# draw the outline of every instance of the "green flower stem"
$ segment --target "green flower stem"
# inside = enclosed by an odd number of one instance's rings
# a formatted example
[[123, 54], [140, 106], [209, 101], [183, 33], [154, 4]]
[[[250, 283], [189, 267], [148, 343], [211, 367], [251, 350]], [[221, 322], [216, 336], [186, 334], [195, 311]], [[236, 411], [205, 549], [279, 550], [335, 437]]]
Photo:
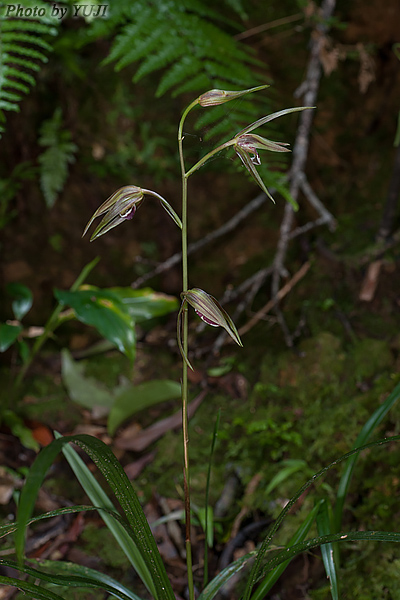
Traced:
[[[189, 464], [188, 447], [189, 443], [188, 428], [188, 416], [187, 412], [188, 398], [188, 367], [185, 361], [183, 361], [182, 382], [182, 416], [184, 467], [185, 516], [186, 538], [186, 559], [189, 595], [189, 600], [194, 600], [194, 589], [192, 565], [191, 529], [190, 512], [190, 495]], [[183, 292], [188, 292], [188, 272], [187, 249], [187, 182], [188, 176], [185, 172], [185, 168], [183, 152], [183, 127], [185, 119], [191, 109], [198, 105], [198, 98], [187, 107], [183, 113], [179, 124], [178, 133], [178, 142], [182, 182], [182, 278]], [[188, 356], [188, 308], [186, 302], [183, 311], [183, 333], [182, 331], [184, 355]]]

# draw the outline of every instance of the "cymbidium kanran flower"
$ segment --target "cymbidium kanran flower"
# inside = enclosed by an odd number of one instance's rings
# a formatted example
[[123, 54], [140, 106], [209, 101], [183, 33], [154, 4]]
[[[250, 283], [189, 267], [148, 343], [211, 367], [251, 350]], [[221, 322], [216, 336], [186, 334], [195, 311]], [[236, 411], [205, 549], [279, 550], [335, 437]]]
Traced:
[[84, 236], [95, 219], [100, 216], [104, 215], [102, 220], [95, 230], [90, 239], [91, 242], [126, 220], [131, 220], [142, 203], [145, 195], [150, 195], [159, 199], [163, 207], [168, 213], [177, 225], [182, 228], [181, 220], [166, 200], [154, 191], [145, 189], [132, 185], [128, 185], [119, 189], [110, 196], [95, 212], [86, 226], [83, 235]]
[[287, 147], [289, 144], [281, 142], [275, 142], [250, 132], [268, 122], [287, 114], [308, 109], [313, 107], [293, 107], [295, 108], [286, 109], [273, 113], [262, 118], [246, 127], [235, 136], [231, 141], [236, 153], [240, 158], [242, 162], [253, 178], [261, 188], [269, 197], [273, 201], [274, 201], [255, 167], [261, 165], [261, 160], [257, 150], [266, 150], [274, 152], [291, 152]]
[[214, 327], [223, 327], [234, 341], [241, 347], [242, 343], [235, 325], [230, 317], [215, 298], [207, 293], [203, 290], [198, 288], [194, 288], [181, 293], [182, 303], [178, 316], [177, 324], [178, 334], [178, 342], [181, 353], [188, 366], [193, 369], [184, 352], [181, 340], [181, 316], [186, 303], [193, 307], [197, 315], [207, 324]]

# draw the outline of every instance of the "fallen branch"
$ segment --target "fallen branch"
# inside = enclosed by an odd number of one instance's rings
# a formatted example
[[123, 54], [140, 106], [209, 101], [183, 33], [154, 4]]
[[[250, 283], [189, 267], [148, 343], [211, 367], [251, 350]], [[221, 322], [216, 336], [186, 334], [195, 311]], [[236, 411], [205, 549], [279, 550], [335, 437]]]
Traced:
[[279, 302], [283, 299], [304, 276], [308, 271], [310, 267], [310, 262], [307, 261], [294, 275], [278, 292], [275, 297], [271, 299], [259, 310], [255, 314], [244, 326], [239, 329], [239, 333], [241, 336], [248, 332], [252, 328]]

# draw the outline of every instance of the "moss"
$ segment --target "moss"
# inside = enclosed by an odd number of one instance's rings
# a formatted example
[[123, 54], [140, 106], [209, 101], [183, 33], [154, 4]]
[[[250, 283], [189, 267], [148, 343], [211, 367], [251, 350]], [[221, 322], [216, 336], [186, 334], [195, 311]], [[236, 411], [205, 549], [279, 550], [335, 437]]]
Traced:
[[107, 527], [100, 527], [95, 523], [88, 523], [85, 528], [81, 536], [81, 540], [83, 544], [84, 551], [89, 555], [100, 559], [104, 565], [114, 568], [122, 569], [126, 570], [130, 564], [127, 558], [114, 539]]

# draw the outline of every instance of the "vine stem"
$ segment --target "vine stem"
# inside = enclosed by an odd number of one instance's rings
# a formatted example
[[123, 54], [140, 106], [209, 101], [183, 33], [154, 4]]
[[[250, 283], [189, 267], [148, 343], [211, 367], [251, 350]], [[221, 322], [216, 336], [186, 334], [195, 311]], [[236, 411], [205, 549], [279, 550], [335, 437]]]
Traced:
[[[189, 461], [188, 450], [189, 446], [188, 423], [188, 366], [183, 359], [182, 368], [182, 426], [183, 440], [184, 474], [185, 516], [185, 527], [186, 559], [188, 583], [189, 600], [194, 600], [194, 589], [192, 563], [191, 529], [190, 498]], [[189, 112], [193, 108], [199, 103], [197, 99], [187, 107], [183, 113], [179, 124], [178, 133], [178, 144], [181, 170], [182, 186], [182, 281], [183, 293], [188, 292], [188, 271], [187, 248], [187, 185], [188, 175], [185, 171], [185, 166], [183, 152], [183, 127], [185, 119]], [[186, 302], [183, 311], [183, 329], [182, 333], [184, 354], [188, 357], [188, 308]]]

